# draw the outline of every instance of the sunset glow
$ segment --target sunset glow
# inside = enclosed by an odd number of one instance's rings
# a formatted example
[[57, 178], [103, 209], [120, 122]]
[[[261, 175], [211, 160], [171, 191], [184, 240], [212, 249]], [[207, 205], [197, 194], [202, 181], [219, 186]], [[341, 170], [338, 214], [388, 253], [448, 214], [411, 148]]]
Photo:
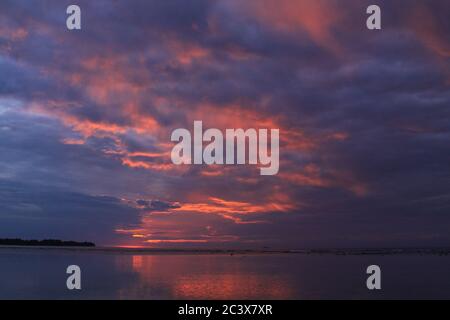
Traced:
[[[450, 241], [448, 229], [450, 134], [450, 57], [448, 0], [425, 5], [418, 1], [379, 1], [386, 12], [383, 32], [370, 32], [365, 26], [367, 1], [353, 1], [344, 7], [340, 1], [267, 0], [253, 1], [228, 0], [170, 1], [133, 1], [132, 11], [128, 1], [80, 1], [87, 26], [76, 33], [61, 27], [57, 12], [65, 12], [66, 1], [54, 1], [54, 6], [30, 5], [23, 1], [2, 1], [0, 5], [0, 228], [3, 237], [54, 238], [95, 241], [99, 245], [133, 248], [146, 247], [267, 247], [285, 248], [335, 246], [437, 245]], [[272, 176], [261, 176], [259, 166], [226, 164], [173, 165], [171, 133], [180, 127], [192, 130], [194, 122], [202, 122], [204, 129], [279, 129], [279, 168]], [[190, 296], [202, 286], [192, 279], [177, 279], [173, 289], [179, 296]], [[235, 280], [224, 274], [217, 285], [219, 298], [233, 297]], [[286, 296], [290, 289], [280, 278], [278, 288], [271, 292], [273, 298]]]

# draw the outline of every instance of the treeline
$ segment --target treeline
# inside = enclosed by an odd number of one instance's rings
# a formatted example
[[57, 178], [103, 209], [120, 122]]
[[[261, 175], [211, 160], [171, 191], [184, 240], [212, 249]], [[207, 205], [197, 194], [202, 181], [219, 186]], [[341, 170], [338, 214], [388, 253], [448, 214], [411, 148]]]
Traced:
[[0, 239], [0, 245], [17, 246], [50, 246], [73, 247], [95, 247], [95, 244], [91, 242], [87, 242], [65, 241], [52, 239], [40, 240], [34, 240], [12, 239]]

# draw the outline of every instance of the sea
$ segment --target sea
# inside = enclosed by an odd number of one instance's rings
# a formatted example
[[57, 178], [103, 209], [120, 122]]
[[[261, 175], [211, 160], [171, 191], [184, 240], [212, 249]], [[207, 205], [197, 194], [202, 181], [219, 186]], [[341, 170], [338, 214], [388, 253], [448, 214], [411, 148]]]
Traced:
[[[137, 299], [141, 300], [194, 299], [244, 300], [249, 299], [266, 300], [371, 299], [450, 299], [450, 250], [304, 250], [281, 252], [243, 251], [135, 250], [99, 248], [56, 248], [0, 247], [0, 299]], [[80, 290], [69, 290], [67, 286], [67, 268], [73, 265], [80, 267]], [[380, 290], [369, 290], [367, 286], [367, 268], [373, 265], [380, 267]]]

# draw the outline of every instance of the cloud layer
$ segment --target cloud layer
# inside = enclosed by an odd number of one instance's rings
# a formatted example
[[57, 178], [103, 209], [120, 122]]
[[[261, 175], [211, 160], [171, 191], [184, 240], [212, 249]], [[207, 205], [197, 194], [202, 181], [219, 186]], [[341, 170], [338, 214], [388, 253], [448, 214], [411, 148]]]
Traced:
[[[367, 1], [349, 1], [346, 7], [336, 0], [311, 1], [277, 0], [245, 1], [230, 0], [158, 1], [77, 1], [82, 9], [82, 31], [69, 32], [65, 27], [67, 1], [3, 1], [0, 5], [0, 236], [56, 237], [95, 241], [113, 245], [254, 246], [258, 247], [444, 245], [449, 243], [450, 119], [450, 26], [447, 17], [450, 7], [447, 1], [381, 1], [383, 30], [373, 32], [365, 28]], [[192, 128], [193, 120], [202, 120], [205, 128], [280, 128], [280, 174], [263, 178], [253, 166], [174, 166], [170, 160], [170, 133], [177, 128]]]

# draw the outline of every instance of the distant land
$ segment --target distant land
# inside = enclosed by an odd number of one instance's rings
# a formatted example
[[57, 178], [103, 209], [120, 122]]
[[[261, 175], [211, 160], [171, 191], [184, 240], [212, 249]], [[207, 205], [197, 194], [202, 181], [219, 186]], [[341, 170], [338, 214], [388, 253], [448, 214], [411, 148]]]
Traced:
[[21, 249], [28, 250], [28, 248], [39, 250], [47, 250], [82, 251], [140, 255], [178, 255], [234, 255], [241, 256], [245, 255], [278, 254], [311, 255], [331, 255], [346, 256], [379, 255], [383, 256], [390, 255], [425, 255], [450, 256], [450, 247], [423, 247], [416, 248], [412, 247], [406, 248], [328, 248], [319, 249], [317, 248], [311, 249], [271, 249], [267, 247], [260, 249], [242, 249], [186, 248], [131, 247], [121, 246], [98, 246], [91, 242], [82, 242], [55, 240], [51, 239], [43, 240], [0, 239], [0, 249]]
[[7, 246], [40, 246], [63, 247], [95, 247], [95, 244], [91, 242], [87, 242], [65, 241], [52, 239], [40, 240], [34, 240], [12, 239], [0, 239], [0, 245]]

